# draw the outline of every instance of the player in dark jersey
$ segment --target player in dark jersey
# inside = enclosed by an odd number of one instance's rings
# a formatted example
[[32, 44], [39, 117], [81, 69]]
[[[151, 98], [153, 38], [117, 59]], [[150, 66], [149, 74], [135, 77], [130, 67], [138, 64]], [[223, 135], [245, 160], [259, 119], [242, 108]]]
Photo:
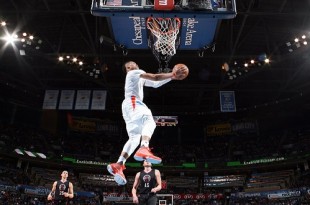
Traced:
[[47, 198], [49, 201], [52, 200], [54, 205], [67, 205], [69, 201], [69, 199], [71, 199], [74, 197], [73, 184], [67, 180], [68, 176], [68, 171], [63, 171], [61, 174], [61, 180], [57, 181], [54, 182], [50, 193]]
[[[156, 205], [157, 199], [156, 193], [160, 191], [162, 187], [161, 184], [161, 176], [160, 171], [156, 169], [152, 169], [152, 164], [149, 162], [145, 160], [143, 163], [144, 170], [136, 174], [135, 179], [132, 190], [133, 202], [134, 203], [141, 205]], [[138, 195], [137, 193], [138, 190]]]

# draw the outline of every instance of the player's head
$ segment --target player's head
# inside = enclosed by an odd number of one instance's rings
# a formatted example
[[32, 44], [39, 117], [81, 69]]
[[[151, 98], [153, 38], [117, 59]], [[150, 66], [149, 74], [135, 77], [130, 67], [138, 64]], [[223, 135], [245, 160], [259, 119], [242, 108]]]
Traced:
[[152, 164], [146, 160], [144, 160], [143, 163], [143, 167], [152, 167]]
[[63, 172], [62, 170], [61, 177], [63, 178], [67, 178], [68, 176], [68, 171], [64, 170]]
[[128, 61], [124, 63], [123, 66], [123, 71], [126, 73], [132, 70], [134, 70], [139, 69], [138, 65], [133, 61]]

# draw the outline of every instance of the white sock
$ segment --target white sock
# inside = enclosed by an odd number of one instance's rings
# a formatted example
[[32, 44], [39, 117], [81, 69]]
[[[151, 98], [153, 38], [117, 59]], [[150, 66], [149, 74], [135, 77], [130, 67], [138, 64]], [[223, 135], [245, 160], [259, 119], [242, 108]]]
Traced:
[[123, 165], [125, 165], [126, 159], [125, 157], [121, 156], [120, 156], [117, 162], [117, 163], [122, 162]]
[[149, 147], [149, 141], [143, 140], [141, 142], [141, 146], [148, 147]]

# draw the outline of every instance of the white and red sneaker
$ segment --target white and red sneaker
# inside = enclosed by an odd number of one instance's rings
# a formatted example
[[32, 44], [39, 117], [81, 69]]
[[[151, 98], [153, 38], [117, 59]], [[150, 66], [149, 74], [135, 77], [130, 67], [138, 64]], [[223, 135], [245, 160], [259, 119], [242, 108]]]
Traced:
[[107, 169], [110, 174], [114, 176], [114, 178], [115, 182], [119, 185], [124, 185], [128, 182], [127, 181], [124, 174], [123, 175], [123, 170], [127, 169], [124, 167], [126, 166], [116, 163], [112, 163], [107, 166]]
[[162, 159], [156, 156], [152, 153], [148, 147], [140, 147], [137, 151], [134, 156], [134, 159], [138, 161], [143, 161], [145, 160], [153, 164], [160, 164], [162, 160]]

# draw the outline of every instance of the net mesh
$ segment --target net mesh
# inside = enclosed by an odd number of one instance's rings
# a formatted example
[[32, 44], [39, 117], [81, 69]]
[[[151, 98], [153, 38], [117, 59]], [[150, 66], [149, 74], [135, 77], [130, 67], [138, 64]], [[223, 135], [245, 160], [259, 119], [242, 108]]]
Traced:
[[172, 56], [176, 54], [176, 41], [179, 30], [181, 24], [181, 20], [178, 18], [157, 18], [149, 17], [147, 20], [147, 27], [152, 33], [156, 38], [154, 45], [155, 50], [163, 55], [167, 55]]

